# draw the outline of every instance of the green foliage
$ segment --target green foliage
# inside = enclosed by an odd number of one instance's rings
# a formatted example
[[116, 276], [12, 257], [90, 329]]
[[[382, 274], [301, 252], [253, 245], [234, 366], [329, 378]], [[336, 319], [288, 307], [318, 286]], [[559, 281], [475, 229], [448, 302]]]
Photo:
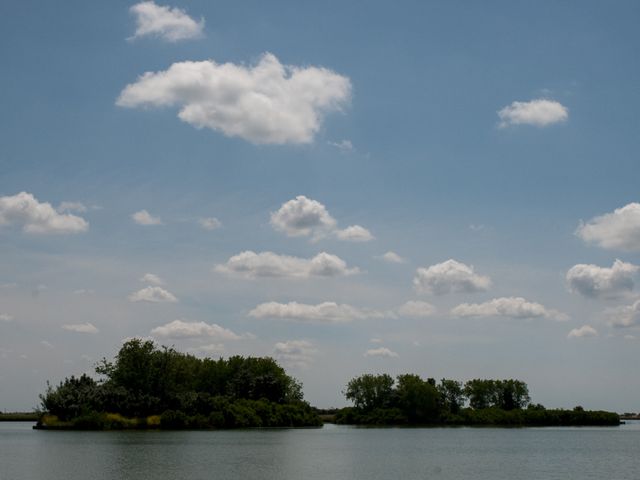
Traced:
[[476, 379], [466, 382], [464, 388], [464, 394], [468, 397], [470, 406], [475, 409], [482, 409], [493, 407], [508, 410], [525, 408], [529, 404], [530, 399], [527, 385], [523, 382], [518, 380], [489, 380]]
[[426, 423], [431, 423], [437, 420], [439, 409], [439, 392], [430, 381], [423, 381], [418, 375], [408, 374], [397, 376], [396, 400], [398, 408], [407, 418], [409, 423], [415, 424]]
[[[370, 425], [407, 425], [430, 424], [461, 425], [539, 426], [606, 425], [618, 425], [620, 418], [616, 413], [597, 411], [586, 411], [581, 407], [576, 407], [572, 410], [548, 410], [540, 404], [531, 404], [527, 384], [518, 380], [488, 380], [476, 379], [468, 381], [464, 386], [459, 381], [442, 379], [439, 385], [432, 379], [423, 380], [417, 375], [409, 374], [399, 375], [395, 383], [390, 376], [366, 374], [353, 379], [348, 383], [345, 395], [355, 406], [342, 409], [335, 414], [335, 423]], [[464, 409], [465, 399], [469, 400], [469, 407]]]
[[365, 374], [361, 376], [353, 379], [348, 383], [346, 391], [344, 393], [347, 399], [352, 400], [356, 407], [365, 410], [370, 410], [374, 408], [381, 408], [390, 406], [393, 400], [393, 392], [394, 380], [390, 375], [386, 374], [377, 375]]
[[465, 396], [462, 382], [458, 381], [445, 379], [443, 378], [437, 388], [438, 390], [443, 407], [450, 413], [455, 415], [459, 412], [465, 401]]
[[[136, 339], [125, 342], [112, 363], [104, 359], [96, 366], [96, 373], [103, 377], [99, 383], [87, 375], [77, 378], [72, 376], [53, 389], [49, 384], [46, 393], [40, 396], [43, 410], [57, 417], [59, 422], [68, 422], [78, 428], [115, 429], [120, 428], [201, 428], [317, 425], [320, 419], [303, 400], [302, 385], [290, 376], [271, 358], [262, 358], [235, 356], [225, 360], [202, 359], [178, 352], [171, 348], [156, 348], [153, 342]], [[146, 419], [155, 418], [151, 426]]]

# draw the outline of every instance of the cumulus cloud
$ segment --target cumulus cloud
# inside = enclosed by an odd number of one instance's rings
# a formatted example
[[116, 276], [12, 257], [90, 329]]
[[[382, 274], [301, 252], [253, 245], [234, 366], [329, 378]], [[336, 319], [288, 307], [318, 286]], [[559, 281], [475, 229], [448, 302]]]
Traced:
[[270, 223], [275, 230], [283, 232], [292, 237], [305, 236], [313, 235], [317, 237], [326, 235], [335, 229], [336, 225], [336, 221], [329, 213], [324, 205], [318, 201], [307, 198], [306, 196], [301, 195], [284, 203], [279, 210], [271, 214]]
[[273, 350], [273, 357], [280, 362], [288, 366], [302, 368], [307, 367], [312, 361], [314, 356], [317, 352], [317, 350], [311, 342], [304, 340], [290, 340], [276, 343]]
[[396, 253], [392, 251], [389, 251], [379, 257], [377, 257], [388, 263], [394, 263], [399, 264], [406, 263], [406, 259], [405, 259]]
[[581, 223], [575, 234], [588, 243], [592, 243], [606, 249], [610, 249], [626, 251], [640, 251], [640, 203], [630, 203], [625, 206], [614, 211], [594, 218], [585, 223]]
[[208, 324], [204, 322], [192, 322], [178, 319], [162, 326], [156, 327], [151, 331], [151, 335], [160, 337], [176, 339], [181, 338], [215, 338], [219, 340], [237, 340], [243, 337], [228, 329], [216, 324]]
[[0, 316], [0, 321], [5, 322], [10, 322], [13, 320], [13, 316], [9, 314], [5, 313], [1, 313]]
[[552, 309], [548, 309], [541, 304], [528, 301], [521, 297], [501, 297], [484, 303], [476, 304], [470, 304], [466, 303], [458, 305], [451, 310], [451, 314], [456, 317], [498, 317], [523, 318], [545, 318], [560, 321], [568, 320], [568, 315]]
[[607, 310], [607, 314], [609, 318], [609, 324], [614, 327], [621, 328], [633, 327], [640, 326], [640, 299], [631, 305], [623, 306]]
[[341, 230], [337, 230], [335, 234], [337, 238], [344, 241], [357, 242], [367, 242], [373, 240], [374, 236], [365, 228], [361, 226], [357, 225], [353, 225]]
[[343, 229], [338, 229], [336, 220], [331, 216], [325, 206], [319, 202], [300, 195], [293, 199], [283, 203], [279, 210], [271, 213], [270, 223], [275, 230], [282, 232], [291, 237], [311, 236], [315, 241], [328, 236], [332, 236], [342, 241], [363, 242], [372, 241], [374, 237], [369, 230], [359, 225], [353, 225]]
[[593, 337], [598, 335], [598, 332], [594, 328], [589, 325], [584, 325], [580, 327], [572, 329], [567, 336], [569, 338], [574, 338]]
[[590, 264], [578, 264], [569, 269], [566, 275], [566, 279], [570, 289], [587, 297], [616, 297], [629, 292], [634, 289], [634, 281], [633, 277], [640, 269], [640, 267], [632, 264], [623, 262], [616, 259], [611, 268], [601, 267]]
[[345, 323], [357, 320], [361, 320], [373, 318], [381, 318], [392, 315], [388, 313], [374, 310], [363, 309], [357, 308], [347, 304], [338, 304], [334, 302], [325, 302], [315, 305], [306, 304], [295, 302], [284, 303], [272, 302], [267, 302], [259, 305], [249, 312], [249, 316], [255, 318], [273, 318], [312, 323]]
[[344, 260], [334, 255], [322, 252], [311, 259], [307, 259], [268, 252], [256, 253], [252, 251], [246, 251], [231, 257], [225, 264], [216, 265], [214, 270], [221, 273], [237, 275], [249, 278], [274, 277], [289, 278], [330, 277], [356, 274], [360, 271], [356, 268], [349, 268]]
[[397, 313], [401, 316], [407, 317], [420, 318], [428, 317], [434, 315], [436, 312], [436, 308], [429, 303], [422, 301], [408, 301], [397, 309]]
[[445, 261], [445, 262], [433, 265], [426, 268], [418, 268], [413, 281], [414, 286], [417, 292], [422, 293], [429, 293], [438, 295], [450, 293], [468, 293], [488, 290], [491, 285], [491, 281], [489, 277], [476, 274], [473, 266], [469, 266], [452, 259]]
[[179, 300], [170, 292], [158, 286], [148, 286], [129, 295], [128, 299], [132, 302], [140, 302], [163, 303], [174, 303]]
[[500, 119], [499, 127], [504, 128], [513, 125], [531, 125], [539, 127], [545, 127], [554, 124], [563, 122], [568, 119], [568, 109], [557, 101], [545, 99], [537, 99], [526, 102], [515, 101], [497, 112]]
[[205, 218], [200, 218], [198, 221], [199, 225], [204, 229], [210, 231], [214, 230], [221, 227], [223, 225], [222, 224], [217, 218], [213, 217], [209, 217]]
[[170, 42], [175, 42], [183, 40], [198, 38], [202, 36], [205, 22], [204, 17], [197, 21], [190, 17], [184, 10], [167, 6], [161, 6], [156, 4], [152, 1], [144, 1], [130, 7], [130, 11], [136, 18], [136, 30], [132, 39], [147, 36], [154, 36]]
[[147, 210], [144, 209], [139, 211], [132, 214], [131, 217], [136, 224], [146, 226], [158, 225], [162, 225], [163, 223], [159, 217], [154, 216], [150, 214]]
[[377, 357], [396, 358], [400, 356], [397, 353], [385, 347], [379, 347], [381, 348], [367, 350], [364, 354], [365, 357]]
[[31, 194], [26, 192], [21, 192], [15, 195], [0, 197], [0, 226], [11, 225], [21, 225], [24, 232], [34, 234], [73, 234], [88, 231], [89, 223], [77, 215], [59, 213], [50, 203], [40, 202]]
[[124, 107], [180, 107], [178, 118], [197, 128], [208, 128], [232, 137], [239, 137], [257, 144], [302, 144], [311, 143], [321, 126], [326, 113], [339, 110], [350, 100], [351, 84], [348, 78], [321, 67], [299, 67], [282, 65], [274, 55], [266, 52], [255, 66], [238, 65], [231, 63], [219, 64], [212, 60], [195, 62], [191, 61], [174, 63], [165, 71], [144, 73], [135, 83], [127, 85], [117, 100], [117, 105]]
[[62, 325], [62, 328], [66, 330], [79, 333], [94, 334], [98, 333], [100, 331], [92, 324], [88, 322], [87, 323], [75, 324], [68, 324]]
[[165, 283], [163, 279], [157, 275], [150, 273], [145, 273], [139, 280], [142, 282], [147, 283], [158, 286], [163, 285]]

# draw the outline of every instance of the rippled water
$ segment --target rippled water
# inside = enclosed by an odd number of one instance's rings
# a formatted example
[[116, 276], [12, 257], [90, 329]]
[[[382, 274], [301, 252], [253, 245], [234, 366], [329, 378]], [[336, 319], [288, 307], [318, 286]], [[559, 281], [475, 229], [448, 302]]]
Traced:
[[632, 422], [619, 427], [605, 428], [524, 428], [520, 429], [456, 428], [413, 429], [403, 428], [358, 428], [328, 425], [320, 429], [286, 429], [227, 431], [68, 432], [34, 431], [29, 423], [0, 423], [0, 480], [150, 479], [257, 479], [266, 480], [305, 479], [407, 479], [537, 479], [579, 480], [590, 479], [640, 479], [640, 423]]

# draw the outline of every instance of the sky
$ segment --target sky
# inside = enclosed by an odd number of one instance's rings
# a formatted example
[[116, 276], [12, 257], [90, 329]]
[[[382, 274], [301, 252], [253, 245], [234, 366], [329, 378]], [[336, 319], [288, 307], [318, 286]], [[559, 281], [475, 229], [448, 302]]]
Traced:
[[199, 356], [270, 355], [304, 384], [305, 398], [318, 407], [346, 406], [342, 391], [350, 378], [363, 373], [413, 373], [438, 379], [517, 378], [527, 382], [533, 401], [547, 406], [639, 411], [640, 385], [634, 381], [640, 356], [640, 61], [639, 4], [633, 1], [351, 2], [121, 2], [49, 2], [20, 0], [0, 3], [0, 109], [0, 410], [31, 410], [49, 382], [90, 371], [102, 357], [112, 358], [127, 338], [145, 338]]

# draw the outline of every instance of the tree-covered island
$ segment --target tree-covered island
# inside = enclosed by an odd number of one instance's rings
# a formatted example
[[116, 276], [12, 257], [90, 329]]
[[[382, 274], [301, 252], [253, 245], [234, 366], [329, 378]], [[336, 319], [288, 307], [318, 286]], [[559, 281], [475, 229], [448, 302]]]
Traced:
[[343, 394], [355, 405], [336, 411], [335, 422], [343, 424], [372, 425], [440, 425], [553, 426], [619, 425], [621, 419], [617, 413], [602, 411], [587, 411], [578, 406], [571, 410], [557, 409], [547, 409], [539, 404], [531, 404], [527, 383], [517, 380], [491, 380], [475, 379], [463, 382], [443, 378], [438, 384], [432, 377], [425, 380], [414, 374], [399, 375], [396, 379], [387, 374], [365, 374], [350, 380]]
[[134, 339], [124, 343], [113, 362], [104, 359], [94, 369], [101, 379], [96, 380], [87, 375], [67, 378], [56, 387], [49, 385], [46, 392], [40, 396], [43, 412], [36, 428], [55, 429], [200, 428], [291, 427], [318, 426], [323, 424], [315, 412], [303, 398], [302, 386], [271, 358], [233, 356], [227, 359], [201, 359], [166, 347], [158, 348], [153, 342]]

